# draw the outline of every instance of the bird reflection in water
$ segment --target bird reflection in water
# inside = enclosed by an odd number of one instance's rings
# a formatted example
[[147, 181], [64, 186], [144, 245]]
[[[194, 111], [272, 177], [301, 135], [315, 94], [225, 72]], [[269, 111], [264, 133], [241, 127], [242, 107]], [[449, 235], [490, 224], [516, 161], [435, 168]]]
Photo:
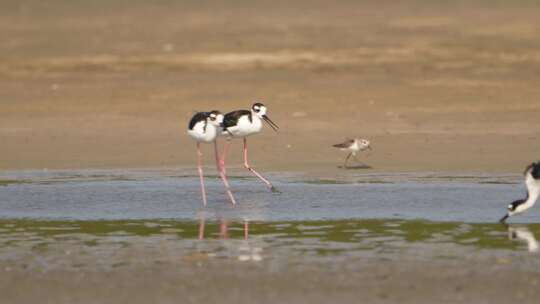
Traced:
[[[219, 230], [219, 234], [220, 238], [224, 239], [228, 239], [230, 238], [229, 233], [229, 220], [225, 219], [221, 218], [223, 219], [220, 219]], [[199, 221], [199, 230], [198, 239], [201, 240], [205, 239], [205, 228], [206, 224], [205, 217], [201, 217]], [[243, 235], [245, 240], [248, 240], [249, 236], [249, 222], [248, 220], [244, 220], [243, 225]]]
[[[230, 241], [224, 246], [231, 249], [231, 251], [236, 252], [237, 259], [240, 261], [256, 261], [254, 262], [262, 261], [263, 258], [262, 253], [262, 247], [254, 245], [254, 240], [249, 240], [249, 222], [246, 218], [243, 222], [243, 241], [238, 246], [234, 246], [238, 244], [231, 238], [229, 233], [230, 221], [227, 219], [221, 218], [219, 221], [219, 235], [218, 233], [220, 239]], [[204, 215], [200, 219], [199, 223], [198, 240], [205, 240], [205, 235], [206, 221]]]
[[513, 226], [508, 225], [508, 238], [511, 240], [518, 240], [523, 241], [527, 243], [527, 247], [529, 252], [534, 253], [538, 252], [539, 248], [539, 244], [534, 235], [526, 226]]

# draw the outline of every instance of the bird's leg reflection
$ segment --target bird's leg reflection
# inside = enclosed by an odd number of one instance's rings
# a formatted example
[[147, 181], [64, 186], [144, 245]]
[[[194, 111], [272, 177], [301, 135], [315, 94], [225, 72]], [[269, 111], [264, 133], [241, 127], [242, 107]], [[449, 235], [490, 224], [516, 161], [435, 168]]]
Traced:
[[[227, 240], [222, 244], [227, 248], [232, 250], [233, 256], [236, 256], [239, 261], [251, 261], [258, 262], [263, 260], [262, 251], [263, 251], [262, 247], [256, 246], [256, 239], [249, 241], [249, 220], [245, 219], [242, 226], [243, 230], [243, 241], [239, 242], [233, 240], [229, 242], [229, 220], [221, 218], [219, 222], [219, 239]], [[201, 216], [199, 220], [198, 240], [205, 240], [205, 217]]]
[[199, 228], [199, 233], [198, 238], [199, 240], [203, 240], [204, 239], [205, 225], [205, 219], [203, 215], [200, 219]]
[[526, 226], [513, 226], [509, 225], [507, 226], [508, 230], [508, 239], [513, 240], [517, 239], [526, 242], [528, 247], [528, 251], [531, 252], [538, 252], [539, 248], [539, 244], [534, 235]]
[[248, 220], [244, 220], [244, 239], [247, 240], [248, 240], [249, 236], [249, 224]]
[[[219, 232], [219, 237], [223, 239], [228, 239], [229, 237], [229, 220], [225, 219], [220, 219]], [[198, 239], [201, 240], [205, 239], [205, 217], [201, 216], [199, 220]], [[243, 227], [243, 234], [244, 240], [248, 240], [249, 236], [249, 222], [248, 220], [244, 220]]]
[[224, 239], [228, 239], [229, 238], [228, 231], [228, 220], [224, 219], [221, 219], [220, 222], [220, 237]]

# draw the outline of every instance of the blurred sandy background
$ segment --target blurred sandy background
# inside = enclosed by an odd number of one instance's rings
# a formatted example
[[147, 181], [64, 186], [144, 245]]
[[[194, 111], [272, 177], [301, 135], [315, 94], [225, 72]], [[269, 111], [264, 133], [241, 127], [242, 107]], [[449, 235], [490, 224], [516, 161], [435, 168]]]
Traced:
[[[371, 138], [374, 150], [363, 159], [377, 170], [430, 171], [519, 172], [529, 162], [540, 158], [540, 5], [531, 1], [398, 1], [320, 1], [108, 1], [28, 0], [0, 1], [0, 169], [157, 167], [194, 166], [195, 147], [184, 131], [193, 111], [217, 109], [225, 111], [249, 107], [254, 99], [268, 104], [270, 117], [282, 128], [277, 136], [268, 128], [260, 135], [251, 139], [253, 165], [268, 170], [317, 170], [332, 172], [345, 156], [330, 146], [348, 136]], [[241, 146], [237, 142], [232, 160], [238, 166]], [[207, 146], [207, 162], [212, 162], [211, 148]]]

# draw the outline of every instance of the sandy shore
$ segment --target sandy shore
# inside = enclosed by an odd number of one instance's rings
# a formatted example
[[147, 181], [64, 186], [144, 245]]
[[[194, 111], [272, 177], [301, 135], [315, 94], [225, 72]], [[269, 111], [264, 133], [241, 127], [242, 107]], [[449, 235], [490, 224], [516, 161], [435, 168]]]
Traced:
[[[372, 139], [374, 151], [363, 158], [376, 171], [419, 171], [518, 172], [529, 162], [539, 158], [540, 106], [540, 43], [537, 38], [539, 7], [527, 1], [513, 6], [480, 1], [449, 4], [414, 1], [400, 5], [390, 3], [360, 4], [350, 2], [329, 6], [325, 2], [265, 3], [230, 6], [220, 2], [171, 4], [122, 3], [74, 4], [59, 2], [44, 7], [39, 2], [28, 1], [23, 4], [5, 5], [0, 23], [5, 40], [0, 49], [0, 169], [157, 167], [192, 166], [195, 156], [193, 145], [185, 133], [186, 123], [194, 111], [217, 108], [223, 111], [249, 107], [253, 100], [261, 100], [269, 106], [269, 115], [282, 127], [278, 136], [268, 129], [261, 135], [252, 139], [253, 163], [264, 170], [334, 172], [345, 156], [330, 145], [347, 137], [358, 136]], [[239, 165], [239, 151], [232, 157], [232, 164]]]

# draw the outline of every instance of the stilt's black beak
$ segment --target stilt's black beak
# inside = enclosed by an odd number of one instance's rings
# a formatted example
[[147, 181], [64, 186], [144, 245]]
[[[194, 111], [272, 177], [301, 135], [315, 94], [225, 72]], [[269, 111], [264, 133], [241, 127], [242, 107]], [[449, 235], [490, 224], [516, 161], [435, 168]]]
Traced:
[[265, 121], [275, 132], [278, 132], [279, 127], [266, 115], [264, 115], [262, 116]]
[[509, 214], [506, 214], [506, 215], [502, 217], [499, 221], [501, 223], [505, 223], [506, 220], [509, 216]]

